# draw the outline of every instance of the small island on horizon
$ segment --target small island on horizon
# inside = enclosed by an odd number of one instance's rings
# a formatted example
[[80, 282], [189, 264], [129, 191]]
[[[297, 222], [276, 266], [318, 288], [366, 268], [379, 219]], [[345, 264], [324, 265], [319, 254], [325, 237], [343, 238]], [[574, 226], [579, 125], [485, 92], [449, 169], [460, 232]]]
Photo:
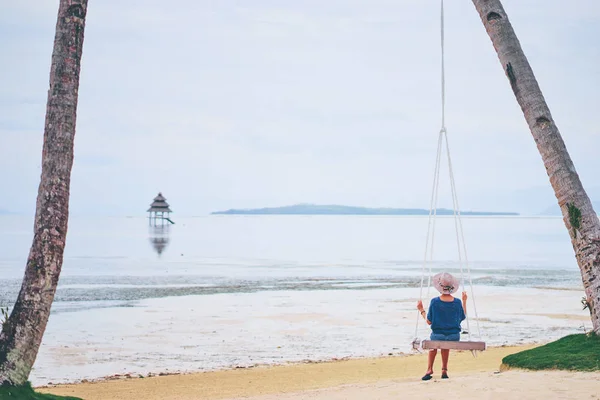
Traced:
[[[231, 209], [224, 211], [216, 211], [211, 213], [211, 215], [409, 215], [416, 216], [429, 215], [429, 209], [409, 208], [376, 208], [336, 205], [297, 204], [288, 206], [259, 208], [253, 209]], [[515, 212], [499, 212], [477, 211], [461, 211], [461, 215], [468, 216], [517, 216], [521, 214]], [[453, 209], [437, 208], [437, 215], [453, 215]]]

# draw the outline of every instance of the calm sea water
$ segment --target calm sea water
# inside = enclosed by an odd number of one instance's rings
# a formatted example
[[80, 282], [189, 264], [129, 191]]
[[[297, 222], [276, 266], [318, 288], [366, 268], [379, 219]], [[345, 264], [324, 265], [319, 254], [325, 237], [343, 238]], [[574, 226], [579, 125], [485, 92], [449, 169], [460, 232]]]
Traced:
[[[75, 218], [71, 220], [64, 264], [54, 309], [57, 313], [65, 309], [61, 303], [69, 302], [69, 309], [103, 306], [109, 301], [116, 305], [142, 299], [195, 294], [199, 295], [277, 290], [341, 290], [349, 288], [377, 288], [414, 287], [420, 284], [427, 220], [421, 217], [321, 216], [210, 216], [178, 219], [176, 224], [161, 232], [148, 227], [145, 218]], [[467, 218], [463, 220], [473, 283], [497, 286], [552, 286], [572, 288], [581, 286], [581, 280], [567, 233], [560, 218]], [[0, 218], [0, 236], [4, 249], [0, 256], [0, 305], [10, 305], [18, 293], [32, 236], [32, 222], [30, 218], [8, 216]], [[453, 219], [438, 217], [433, 270], [450, 270], [459, 275]]]
[[[145, 218], [71, 218], [65, 260], [51, 318], [32, 377], [35, 384], [97, 378], [121, 372], [193, 371], [254, 364], [379, 355], [407, 351], [414, 334], [414, 305], [419, 294], [427, 217], [353, 216], [210, 216], [193, 218], [175, 218], [176, 224], [162, 231], [149, 228]], [[582, 293], [580, 276], [567, 233], [560, 218], [491, 217], [466, 217], [463, 221], [482, 334], [490, 345], [513, 344], [547, 340], [583, 329], [586, 316], [579, 303]], [[11, 306], [17, 296], [32, 236], [32, 220], [28, 217], [0, 216], [0, 306]], [[458, 274], [454, 221], [438, 217], [433, 272], [444, 270]]]

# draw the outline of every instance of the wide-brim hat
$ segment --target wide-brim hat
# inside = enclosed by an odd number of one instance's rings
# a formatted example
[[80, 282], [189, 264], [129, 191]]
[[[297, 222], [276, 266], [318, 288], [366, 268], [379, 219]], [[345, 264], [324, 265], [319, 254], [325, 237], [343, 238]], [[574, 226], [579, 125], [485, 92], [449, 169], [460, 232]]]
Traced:
[[435, 288], [442, 294], [452, 294], [458, 291], [460, 286], [459, 280], [449, 273], [445, 272], [441, 272], [433, 276], [432, 281]]

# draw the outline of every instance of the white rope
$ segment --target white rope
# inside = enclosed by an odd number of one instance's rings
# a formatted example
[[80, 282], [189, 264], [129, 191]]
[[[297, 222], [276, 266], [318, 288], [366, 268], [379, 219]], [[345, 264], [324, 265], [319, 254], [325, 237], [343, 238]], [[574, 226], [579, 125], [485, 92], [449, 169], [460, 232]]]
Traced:
[[[447, 134], [446, 137], [446, 146], [449, 170], [451, 188], [455, 213], [456, 216], [455, 221], [455, 226], [457, 230], [457, 239], [460, 232], [460, 237], [463, 247], [462, 251], [464, 255], [471, 292], [472, 301], [474, 309], [476, 324], [478, 332], [478, 337], [481, 338], [481, 334], [479, 320], [476, 305], [474, 292], [468, 259], [466, 244], [460, 212], [460, 208], [453, 171], [452, 162], [450, 154], [449, 144]], [[461, 263], [461, 273], [463, 292], [465, 288], [464, 277]], [[470, 330], [468, 312], [467, 314], [467, 326], [469, 338], [470, 338]], [[459, 249], [459, 258], [460, 256], [460, 247]]]
[[[437, 213], [437, 204], [439, 180], [439, 174], [442, 145], [442, 132], [438, 136], [438, 140], [434, 173], [428, 220], [428, 224], [425, 249], [424, 254], [424, 258], [421, 271], [421, 278], [419, 298], [422, 301], [423, 286], [425, 274], [425, 270], [427, 263], [427, 255], [428, 257], [430, 239], [431, 237], [431, 253], [430, 257], [432, 256], [434, 237], [433, 233], [435, 232], [435, 216]], [[419, 325], [421, 315], [418, 311], [415, 329], [415, 338], [417, 338]], [[427, 295], [429, 294], [431, 275], [431, 265], [430, 263], [427, 288], [428, 288]], [[432, 231], [432, 220], [434, 226]]]
[[[439, 193], [439, 178], [441, 162], [442, 147], [443, 141], [443, 131], [440, 131], [438, 138], [438, 145], [436, 167], [436, 180], [434, 188], [434, 194], [433, 213], [432, 217], [433, 219], [431, 237], [431, 245], [429, 253], [429, 267], [428, 274], [427, 293], [426, 295], [428, 299], [429, 296], [431, 285], [433, 253], [434, 249], [435, 229], [437, 218], [437, 213]], [[430, 211], [431, 214], [431, 208]]]
[[[448, 161], [449, 172], [453, 206], [453, 212], [455, 229], [458, 253], [459, 264], [460, 268], [461, 280], [463, 291], [465, 291], [464, 284], [464, 271], [462, 258], [461, 239], [462, 237], [462, 242], [464, 245], [464, 236], [461, 237], [459, 230], [460, 211], [458, 208], [456, 191], [453, 173], [450, 153], [447, 134], [445, 135], [446, 143], [446, 150]], [[470, 341], [471, 338], [470, 331], [470, 325], [468, 313], [466, 313], [467, 331], [468, 336]]]
[[441, 28], [440, 32], [441, 40], [441, 95], [442, 99], [441, 115], [442, 129], [445, 133], [446, 130], [445, 121], [445, 53], [444, 49], [445, 45], [444, 34], [445, 30], [444, 19], [444, 0], [441, 0]]

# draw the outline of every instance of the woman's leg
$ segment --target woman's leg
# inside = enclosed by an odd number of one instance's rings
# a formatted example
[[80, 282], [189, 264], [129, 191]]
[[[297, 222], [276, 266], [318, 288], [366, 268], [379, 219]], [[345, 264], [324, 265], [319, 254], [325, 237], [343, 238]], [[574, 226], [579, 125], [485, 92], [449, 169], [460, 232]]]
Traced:
[[446, 349], [442, 349], [441, 351], [442, 361], [442, 375], [444, 375], [447, 371], [448, 367], [448, 363], [450, 350]]
[[[428, 358], [428, 366], [426, 374], [433, 374], [433, 366], [437, 353], [437, 349], [432, 349], [429, 351]], [[443, 353], [444, 349], [443, 351], [442, 349], [442, 355]]]

